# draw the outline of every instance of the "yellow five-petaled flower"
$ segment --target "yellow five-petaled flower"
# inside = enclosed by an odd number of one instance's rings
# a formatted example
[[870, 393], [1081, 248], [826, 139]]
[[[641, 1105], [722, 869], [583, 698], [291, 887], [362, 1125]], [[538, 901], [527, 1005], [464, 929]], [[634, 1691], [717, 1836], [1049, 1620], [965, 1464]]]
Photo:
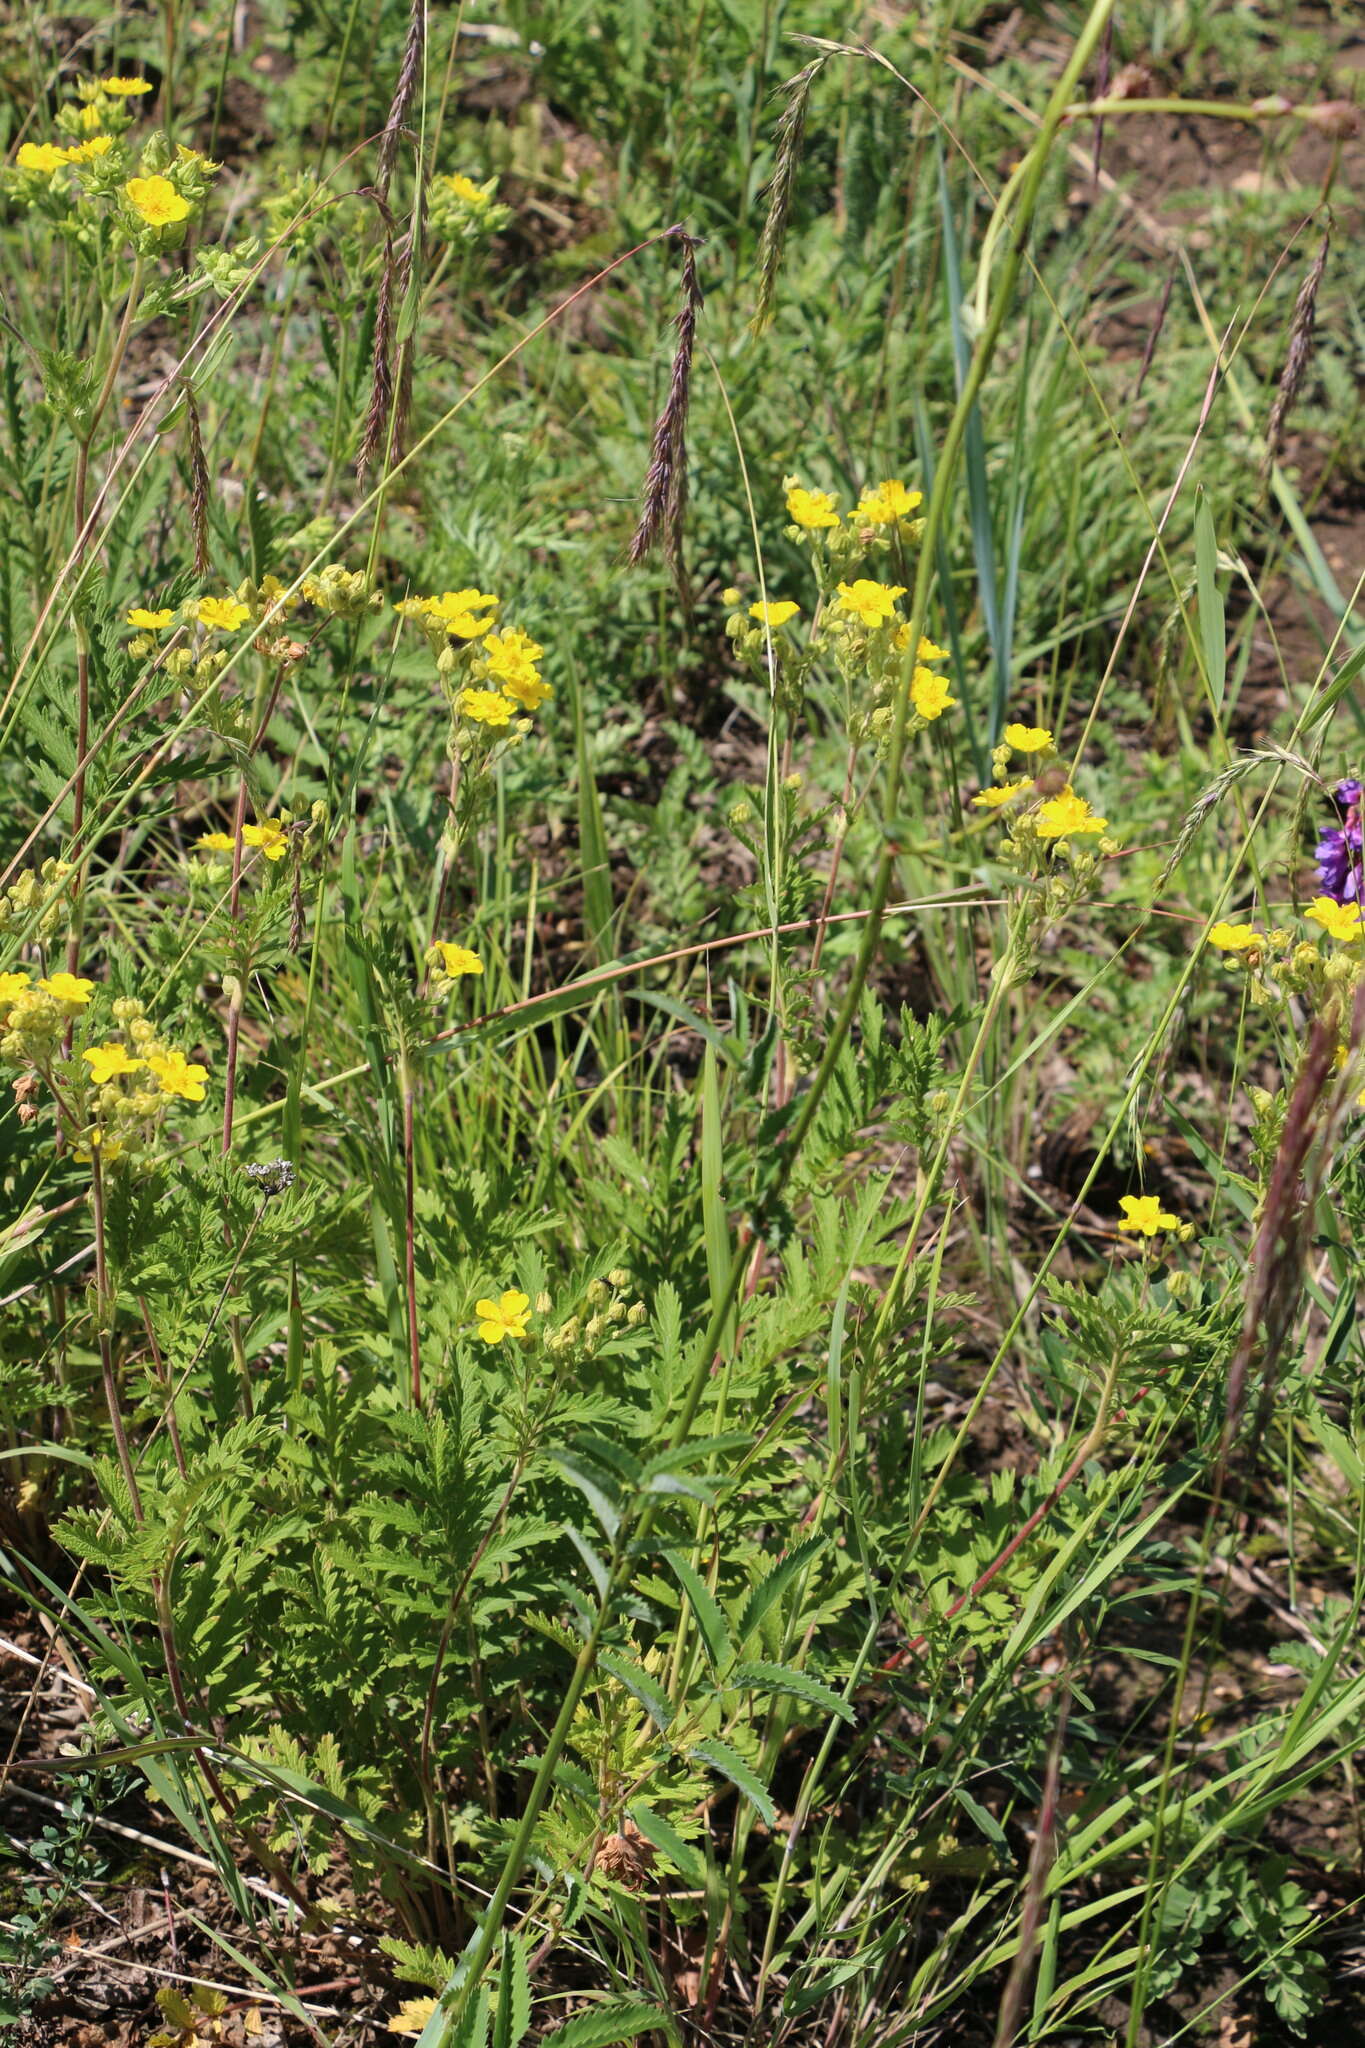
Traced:
[[1118, 1225], [1119, 1231], [1153, 1237], [1159, 1232], [1181, 1228], [1180, 1218], [1162, 1209], [1159, 1198], [1155, 1196], [1132, 1197], [1126, 1196], [1119, 1199], [1124, 1218]]
[[876, 526], [893, 524], [913, 513], [923, 500], [920, 492], [907, 490], [900, 479], [889, 479], [864, 492], [851, 516], [855, 522]]
[[1021, 793], [1034, 787], [1030, 778], [1023, 778], [1016, 781], [983, 788], [972, 800], [974, 806], [986, 809], [997, 809], [1008, 803]]
[[1069, 784], [1057, 797], [1041, 805], [1037, 814], [1037, 831], [1042, 838], [1057, 839], [1082, 834], [1097, 834], [1104, 831], [1108, 821], [1092, 812], [1089, 802], [1076, 795]]
[[506, 697], [496, 692], [466, 688], [459, 693], [455, 707], [464, 716], [491, 727], [502, 727], [510, 722], [513, 706]]
[[525, 1294], [515, 1290], [503, 1291], [499, 1300], [481, 1299], [475, 1303], [475, 1313], [479, 1317], [478, 1336], [487, 1344], [499, 1344], [509, 1337], [520, 1338], [526, 1336], [530, 1308], [529, 1299]]
[[202, 1101], [209, 1070], [201, 1064], [189, 1061], [182, 1050], [173, 1048], [163, 1053], [153, 1053], [148, 1056], [147, 1065], [157, 1080], [163, 1093], [190, 1101]]
[[788, 600], [753, 603], [749, 608], [749, 616], [761, 624], [773, 629], [781, 628], [799, 615], [800, 605]]
[[244, 845], [258, 849], [269, 862], [278, 861], [287, 851], [287, 835], [283, 827], [275, 820], [267, 819], [259, 823], [243, 826], [242, 837]]
[[1211, 927], [1207, 935], [1209, 944], [1220, 951], [1231, 952], [1244, 952], [1262, 944], [1262, 935], [1251, 925], [1246, 923], [1234, 924], [1221, 920]]
[[132, 209], [145, 224], [159, 228], [175, 224], [187, 218], [191, 210], [189, 203], [163, 175], [129, 179], [124, 186], [124, 195]]
[[128, 624], [142, 632], [157, 633], [163, 631], [171, 624], [176, 613], [171, 609], [152, 610], [142, 607], [133, 607], [126, 615]]
[[54, 144], [26, 142], [19, 147], [16, 160], [19, 169], [50, 175], [67, 164], [70, 159], [65, 149]]
[[439, 181], [458, 199], [476, 211], [481, 212], [490, 205], [496, 180], [490, 180], [487, 185], [481, 185], [465, 174], [457, 172], [445, 176]]
[[239, 629], [250, 616], [250, 608], [245, 604], [232, 598], [216, 597], [204, 597], [194, 602], [190, 608], [195, 618], [202, 624], [212, 629], [231, 632]]
[[132, 1057], [125, 1046], [113, 1041], [85, 1048], [81, 1056], [91, 1069], [90, 1078], [95, 1085], [102, 1086], [115, 1077], [138, 1072], [143, 1069], [144, 1062], [139, 1058]]
[[84, 1007], [90, 1000], [94, 987], [93, 980], [75, 976], [67, 972], [60, 972], [40, 980], [37, 987], [60, 1003], [76, 1008]]
[[482, 593], [475, 588], [467, 588], [416, 601], [425, 615], [442, 624], [450, 635], [462, 639], [472, 639], [488, 633], [493, 623], [492, 618], [479, 618], [477, 613], [499, 607], [500, 599], [494, 594]]
[[471, 949], [449, 941], [435, 941], [425, 955], [427, 964], [439, 967], [446, 976], [452, 979], [468, 975], [483, 975], [484, 965], [479, 955]]
[[944, 710], [954, 707], [959, 702], [951, 697], [949, 679], [924, 666], [917, 666], [913, 674], [911, 692], [913, 707], [920, 716], [930, 721], [938, 718]]
[[890, 620], [894, 614], [896, 600], [905, 593], [905, 587], [886, 585], [874, 580], [862, 578], [851, 583], [839, 582], [835, 609], [844, 616], [851, 617], [870, 630]]
[[1050, 729], [1034, 726], [1027, 727], [1020, 723], [1010, 723], [1004, 729], [1001, 740], [1013, 750], [1025, 753], [1041, 752], [1051, 747], [1055, 740]]
[[786, 507], [793, 523], [809, 531], [837, 527], [840, 523], [836, 499], [832, 494], [806, 489], [790, 479], [786, 487]]
[[1321, 926], [1332, 939], [1345, 943], [1358, 942], [1365, 936], [1362, 907], [1358, 904], [1339, 903], [1327, 896], [1317, 896], [1304, 912], [1308, 920]]

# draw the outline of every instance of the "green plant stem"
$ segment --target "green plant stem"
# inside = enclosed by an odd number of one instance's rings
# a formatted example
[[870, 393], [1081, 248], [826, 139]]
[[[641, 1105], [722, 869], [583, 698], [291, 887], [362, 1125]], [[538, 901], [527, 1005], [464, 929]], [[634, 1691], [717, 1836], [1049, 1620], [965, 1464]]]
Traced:
[[144, 1520], [141, 1499], [122, 1414], [113, 1359], [110, 1323], [113, 1308], [107, 1262], [103, 1166], [99, 1132], [94, 1132], [90, 1146], [91, 1186], [95, 1247], [95, 1314], [103, 1387], [119, 1464], [128, 1493], [131, 1512], [140, 1527]]
[[[141, 292], [144, 259], [136, 256], [123, 315], [102, 383], [85, 430], [77, 445], [73, 486], [73, 560], [78, 580], [88, 546], [86, 499], [90, 449], [112, 393], [125, 354]], [[89, 740], [90, 697], [88, 636], [83, 622], [77, 617], [77, 703], [76, 768], [73, 781], [72, 844], [78, 848], [84, 826]], [[72, 889], [72, 915], [67, 947], [67, 972], [75, 972], [80, 956], [86, 859], [80, 855]]]
[[402, 1096], [402, 1137], [404, 1160], [404, 1258], [406, 1313], [409, 1345], [409, 1396], [413, 1409], [420, 1408], [422, 1396], [420, 1337], [417, 1303], [415, 1251], [416, 1224], [415, 1219], [414, 1097], [415, 1083], [407, 1048], [405, 1043], [400, 1058], [400, 1084]]
[[431, 1746], [439, 1684], [455, 1623], [466, 1592], [489, 1545], [504, 1519], [524, 1473], [526, 1460], [523, 1456], [517, 1460], [500, 1501], [463, 1574], [451, 1594], [438, 1645], [425, 1701], [420, 1741], [419, 1768], [424, 1798], [427, 1804], [428, 1836], [427, 1857], [435, 1857], [436, 1790], [431, 1780]]

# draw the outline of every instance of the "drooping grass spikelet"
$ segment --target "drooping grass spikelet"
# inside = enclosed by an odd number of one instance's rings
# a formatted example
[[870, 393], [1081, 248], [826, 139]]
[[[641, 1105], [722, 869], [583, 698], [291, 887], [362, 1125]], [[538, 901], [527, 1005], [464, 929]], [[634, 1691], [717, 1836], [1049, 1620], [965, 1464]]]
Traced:
[[667, 397], [655, 427], [640, 516], [628, 550], [628, 560], [635, 566], [660, 539], [681, 591], [685, 591], [681, 530], [687, 492], [686, 465], [686, 430], [697, 322], [703, 301], [696, 270], [696, 240], [677, 225], [670, 232], [682, 249], [681, 303], [675, 322], [677, 338]]
[[209, 575], [211, 566], [208, 532], [208, 513], [210, 490], [208, 467], [203, 445], [201, 423], [194, 390], [186, 380], [182, 385], [186, 409], [187, 450], [190, 478], [190, 518], [196, 575], [202, 579]]
[[773, 172], [767, 188], [768, 210], [759, 246], [759, 277], [756, 307], [750, 323], [752, 333], [761, 334], [770, 322], [802, 148], [807, 109], [812, 86], [829, 57], [822, 53], [782, 88], [788, 96], [776, 129], [776, 150]]
[[386, 194], [397, 154], [398, 147], [415, 94], [425, 52], [426, 30], [425, 0], [412, 0], [406, 39], [393, 99], [381, 138], [376, 181], [382, 194]]
[[385, 249], [377, 294], [373, 337], [370, 397], [357, 464], [357, 474], [363, 481], [384, 439], [393, 398], [393, 373], [392, 350], [395, 305], [399, 282], [399, 265], [396, 254], [391, 219], [385, 207]]
[[[1245, 1412], [1252, 1369], [1256, 1367], [1260, 1384], [1257, 1416], [1263, 1429], [1278, 1381], [1278, 1370], [1305, 1292], [1305, 1275], [1312, 1238], [1312, 1222], [1351, 1090], [1329, 1086], [1337, 1060], [1343, 1020], [1335, 1014], [1315, 1018], [1287, 1109], [1250, 1258], [1245, 1312], [1240, 1336], [1229, 1371], [1220, 1462], [1225, 1464]], [[1358, 1048], [1365, 1025], [1365, 986], [1356, 989], [1349, 1029], [1350, 1049]]]
[[1286, 420], [1295, 400], [1311, 355], [1318, 294], [1324, 274], [1330, 246], [1331, 225], [1330, 216], [1319, 247], [1297, 296], [1291, 327], [1287, 355], [1267, 425], [1261, 468], [1262, 485], [1267, 480], [1278, 455]]
[[1185, 819], [1171, 852], [1154, 887], [1154, 897], [1159, 897], [1205, 821], [1218, 807], [1229, 790], [1265, 762], [1275, 762], [1296, 771], [1311, 784], [1318, 780], [1312, 765], [1300, 756], [1282, 748], [1267, 746], [1246, 753], [1215, 778], [1195, 801]]

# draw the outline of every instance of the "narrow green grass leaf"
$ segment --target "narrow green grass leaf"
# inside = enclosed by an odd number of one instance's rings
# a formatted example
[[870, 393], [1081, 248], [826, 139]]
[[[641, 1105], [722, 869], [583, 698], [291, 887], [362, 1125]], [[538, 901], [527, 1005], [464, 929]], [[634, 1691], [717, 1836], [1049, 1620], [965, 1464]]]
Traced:
[[1365, 641], [1351, 652], [1337, 674], [1323, 692], [1305, 721], [1306, 728], [1310, 729], [1326, 719], [1345, 695], [1365, 667]]
[[700, 1154], [701, 1185], [706, 1264], [712, 1305], [721, 1300], [728, 1284], [732, 1253], [731, 1238], [724, 1196], [724, 1153], [717, 1056], [714, 1045], [708, 1043], [705, 1051], [702, 1082], [702, 1128]]
[[611, 956], [611, 934], [614, 917], [609, 850], [588, 742], [582, 692], [576, 674], [569, 683], [573, 710], [577, 777], [577, 805], [584, 920], [588, 951], [598, 964], [606, 964]]
[[[1007, 632], [999, 598], [984, 432], [979, 403], [971, 404], [964, 437], [964, 465], [977, 585], [993, 660], [994, 672], [988, 742], [993, 746], [1002, 728], [1011, 686], [1011, 663]], [[970, 367], [971, 349], [962, 319], [962, 292], [960, 260], [943, 152], [939, 146], [937, 160], [940, 221], [944, 256], [944, 282], [957, 388], [961, 391]]]
[[1211, 509], [1201, 486], [1196, 495], [1194, 525], [1199, 632], [1204, 665], [1216, 713], [1221, 713], [1226, 685], [1226, 639], [1224, 599], [1218, 583], [1217, 538]]

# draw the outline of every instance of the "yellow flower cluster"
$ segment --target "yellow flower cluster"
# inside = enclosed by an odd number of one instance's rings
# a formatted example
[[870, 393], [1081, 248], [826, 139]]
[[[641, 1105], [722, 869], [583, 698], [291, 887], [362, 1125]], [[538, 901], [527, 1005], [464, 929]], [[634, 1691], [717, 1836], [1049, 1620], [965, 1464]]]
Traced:
[[525, 631], [515, 626], [496, 627], [501, 598], [475, 588], [466, 588], [402, 600], [395, 608], [421, 628], [436, 657], [436, 666], [458, 719], [499, 730], [535, 711], [553, 694], [537, 667], [546, 650]]
[[[77, 82], [76, 96], [57, 109], [56, 128], [72, 140], [25, 141], [17, 150], [10, 178], [16, 197], [26, 204], [40, 203], [63, 220], [79, 221], [79, 210], [98, 203], [111, 206], [138, 253], [151, 256], [179, 245], [186, 222], [200, 210], [218, 166], [193, 149], [173, 146], [164, 134], [152, 134], [135, 162], [130, 162], [124, 134], [137, 117], [137, 103], [154, 89], [148, 80], [114, 76]], [[74, 183], [65, 173], [78, 173]]]
[[[1052, 792], [1026, 810], [1018, 810], [1011, 832], [1019, 848], [1031, 841], [1042, 841], [1059, 848], [1075, 839], [1102, 835], [1109, 824], [1068, 782], [1056, 788], [1054, 768]], [[1051, 757], [1055, 752], [1055, 737], [1049, 728], [1013, 722], [1006, 725], [992, 759], [996, 782], [982, 789], [972, 799], [973, 806], [988, 811], [1001, 810], [1040, 788], [1035, 776], [1006, 779], [1012, 754]]]
[[[894, 552], [899, 567], [907, 544], [919, 539], [923, 523], [913, 516], [923, 499], [896, 477], [866, 488], [845, 521], [834, 494], [808, 487], [793, 475], [783, 480], [789, 537], [809, 544], [822, 596], [807, 644], [783, 632], [800, 617], [801, 606], [787, 598], [759, 601], [743, 609], [739, 590], [725, 590], [722, 601], [732, 608], [725, 629], [741, 659], [774, 690], [779, 706], [797, 713], [804, 701], [805, 679], [821, 654], [831, 655], [845, 685], [850, 741], [887, 744], [894, 723], [896, 698], [905, 681], [905, 657], [911, 652], [910, 627], [900, 608], [907, 586], [866, 573], [869, 557]], [[908, 686], [916, 730], [932, 723], [957, 704], [948, 681], [933, 665], [948, 659], [947, 651], [921, 635], [917, 638]]]
[[119, 998], [111, 1006], [117, 1035], [92, 1036], [78, 1052], [66, 1053], [62, 1047], [67, 1034], [92, 1004], [96, 985], [91, 979], [61, 971], [34, 981], [27, 969], [0, 972], [0, 1056], [43, 1075], [52, 1089], [62, 1122], [81, 1157], [97, 1146], [105, 1163], [145, 1153], [171, 1101], [203, 1102], [209, 1070], [161, 1037], [136, 998]]
[[[281, 859], [287, 851], [289, 840], [286, 823], [272, 818], [242, 826], [242, 847], [260, 853], [266, 861], [273, 863]], [[232, 833], [219, 830], [203, 834], [196, 840], [196, 850], [211, 856], [232, 856], [236, 842]]]
[[[892, 478], [865, 489], [847, 518], [853, 529], [884, 529], [905, 533], [912, 539], [918, 539], [922, 524], [912, 518], [923, 499], [919, 491], [908, 490], [900, 478]], [[786, 509], [793, 526], [798, 532], [820, 533], [838, 530], [842, 524], [836, 495], [807, 488], [794, 476], [784, 480]]]
[[15, 155], [18, 170], [40, 174], [49, 178], [61, 169], [72, 166], [82, 166], [100, 162], [116, 147], [115, 138], [109, 135], [97, 134], [71, 146], [23, 143]]
[[138, 659], [158, 651], [161, 637], [176, 624], [194, 629], [193, 643], [172, 648], [162, 659], [167, 676], [207, 683], [227, 665], [230, 650], [213, 646], [208, 635], [236, 635], [269, 619], [267, 630], [253, 644], [266, 659], [291, 665], [303, 658], [307, 648], [279, 630], [304, 600], [328, 616], [355, 619], [381, 609], [386, 601], [365, 575], [335, 565], [304, 578], [298, 591], [292, 591], [278, 575], [266, 574], [259, 583], [245, 578], [233, 592], [189, 598], [176, 609], [151, 603], [133, 605], [124, 616], [133, 633], [128, 652]]

